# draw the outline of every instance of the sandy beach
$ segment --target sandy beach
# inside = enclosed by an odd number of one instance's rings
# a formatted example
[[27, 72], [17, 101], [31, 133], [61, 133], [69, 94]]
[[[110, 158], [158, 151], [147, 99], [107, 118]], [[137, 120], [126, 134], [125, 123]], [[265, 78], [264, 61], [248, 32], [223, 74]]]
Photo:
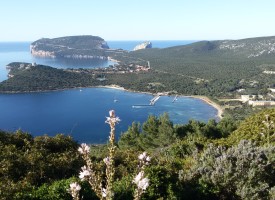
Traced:
[[125, 88], [114, 84], [110, 85], [102, 86], [97, 86], [95, 87], [104, 88], [116, 89], [121, 90], [127, 90]]
[[217, 109], [218, 113], [217, 115], [221, 120], [223, 117], [222, 118], [223, 110], [221, 106], [214, 102], [209, 99], [208, 97], [204, 96], [197, 96], [193, 95], [195, 96], [190, 96], [188, 97], [196, 98], [200, 99], [204, 101], [216, 109]]

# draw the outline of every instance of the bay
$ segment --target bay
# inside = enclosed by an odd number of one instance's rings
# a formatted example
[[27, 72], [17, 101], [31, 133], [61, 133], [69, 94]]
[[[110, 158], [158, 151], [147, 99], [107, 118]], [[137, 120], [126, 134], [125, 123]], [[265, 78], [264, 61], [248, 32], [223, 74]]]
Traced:
[[[158, 116], [166, 112], [169, 114], [171, 120], [176, 124], [185, 124], [191, 119], [207, 122], [211, 118], [217, 119], [217, 110], [200, 99], [184, 97], [178, 97], [176, 102], [172, 103], [174, 97], [170, 96], [161, 96], [154, 106], [138, 106], [133, 109], [133, 105], [148, 105], [153, 96], [149, 94], [137, 93], [114, 89], [98, 88], [85, 88], [81, 89], [74, 89], [61, 91], [32, 93], [12, 94], [0, 94], [0, 129], [10, 131], [15, 131], [19, 129], [26, 131], [35, 136], [46, 134], [52, 136], [61, 133], [71, 136], [79, 142], [94, 143], [104, 143], [108, 140], [109, 130], [109, 126], [105, 122], [109, 110], [114, 109], [121, 120], [116, 129], [116, 137], [118, 138], [122, 132], [126, 131], [134, 121], [143, 123], [147, 118], [149, 114]], [[114, 99], [118, 100], [115, 103]]]
[[[95, 143], [104, 143], [108, 140], [109, 130], [108, 124], [104, 123], [110, 109], [114, 109], [118, 116], [123, 120], [116, 127], [117, 139], [121, 133], [127, 130], [128, 126], [134, 121], [143, 123], [147, 118], [149, 114], [158, 116], [167, 112], [174, 124], [183, 124], [192, 119], [206, 122], [210, 119], [217, 119], [217, 110], [200, 99], [181, 97], [174, 103], [172, 103], [174, 97], [162, 96], [154, 106], [138, 106], [134, 108], [132, 106], [138, 104], [146, 105], [154, 97], [148, 94], [136, 93], [113, 89], [99, 88], [84, 88], [82, 89], [74, 89], [61, 91], [47, 92], [12, 94], [0, 94], [0, 130], [13, 131], [21, 129], [30, 133], [35, 136], [46, 134], [53, 136], [59, 133], [70, 135], [80, 142]], [[7, 79], [7, 71], [5, 67], [9, 62], [27, 62], [48, 65], [59, 68], [100, 67], [105, 67], [112, 63], [104, 61], [97, 61], [93, 60], [86, 63], [87, 60], [82, 61], [78, 60], [68, 60], [35, 58], [30, 54], [29, 49], [30, 42], [0, 42], [0, 81]], [[121, 48], [126, 50], [130, 50], [143, 41], [108, 41], [110, 48]], [[191, 43], [193, 41], [152, 41], [154, 48], [163, 48]], [[114, 99], [118, 100], [115, 104]]]

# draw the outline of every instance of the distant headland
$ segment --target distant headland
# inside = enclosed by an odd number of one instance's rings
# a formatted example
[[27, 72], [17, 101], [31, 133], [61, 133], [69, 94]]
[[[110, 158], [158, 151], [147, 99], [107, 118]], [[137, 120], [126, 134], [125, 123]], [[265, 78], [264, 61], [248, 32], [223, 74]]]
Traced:
[[104, 51], [110, 49], [106, 41], [100, 37], [96, 36], [86, 35], [81, 36], [69, 36], [50, 39], [48, 38], [44, 38], [34, 41], [30, 46], [30, 51], [33, 56], [44, 57], [49, 57], [54, 58], [59, 57], [66, 58], [70, 58], [87, 59], [92, 58], [103, 59], [107, 59], [106, 52]]

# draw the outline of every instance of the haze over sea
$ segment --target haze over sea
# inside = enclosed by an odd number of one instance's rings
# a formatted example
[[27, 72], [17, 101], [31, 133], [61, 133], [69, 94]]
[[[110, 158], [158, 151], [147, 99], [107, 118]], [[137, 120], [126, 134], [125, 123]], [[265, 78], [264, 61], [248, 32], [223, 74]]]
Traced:
[[[81, 142], [94, 143], [106, 143], [109, 133], [109, 127], [104, 122], [109, 110], [114, 109], [122, 121], [117, 127], [116, 132], [119, 137], [120, 133], [126, 131], [128, 127], [134, 120], [143, 123], [147, 118], [149, 114], [160, 115], [167, 112], [174, 123], [179, 124], [187, 123], [191, 119], [207, 122], [211, 118], [217, 119], [217, 110], [203, 101], [199, 99], [183, 97], [178, 97], [176, 102], [172, 103], [174, 97], [162, 96], [154, 106], [142, 106], [133, 108], [132, 105], [149, 104], [150, 99], [154, 97], [148, 94], [134, 93], [115, 89], [97, 88], [84, 88], [80, 89], [72, 89], [63, 91], [13, 94], [0, 94], [0, 129], [10, 131], [21, 129], [30, 133], [35, 136], [40, 135], [47, 134], [52, 136], [58, 133], [62, 133], [71, 135], [77, 140]], [[7, 79], [7, 71], [4, 67], [11, 62], [34, 62], [41, 64], [62, 68], [83, 67], [105, 67], [114, 63], [107, 61], [98, 60], [91, 62], [91, 60], [64, 60], [36, 58], [32, 57], [29, 51], [30, 42], [6, 42], [0, 44], [0, 81]], [[130, 50], [143, 41], [108, 41], [110, 48], [121, 48], [126, 50]], [[187, 44], [193, 41], [152, 41], [153, 47], [162, 48]], [[119, 100], [114, 103], [114, 99]]]

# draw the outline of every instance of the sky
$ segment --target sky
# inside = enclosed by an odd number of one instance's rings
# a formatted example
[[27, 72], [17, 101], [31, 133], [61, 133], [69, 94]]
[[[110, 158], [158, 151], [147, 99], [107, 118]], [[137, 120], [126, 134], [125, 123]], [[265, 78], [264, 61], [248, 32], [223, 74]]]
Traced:
[[101, 37], [107, 41], [118, 40], [210, 40], [239, 39], [264, 36], [275, 36], [275, 30], [274, 22], [275, 18], [275, 0], [162, 0], [2, 0], [0, 4], [0, 41], [33, 41], [42, 38], [52, 38], [75, 35], [92, 35]]

